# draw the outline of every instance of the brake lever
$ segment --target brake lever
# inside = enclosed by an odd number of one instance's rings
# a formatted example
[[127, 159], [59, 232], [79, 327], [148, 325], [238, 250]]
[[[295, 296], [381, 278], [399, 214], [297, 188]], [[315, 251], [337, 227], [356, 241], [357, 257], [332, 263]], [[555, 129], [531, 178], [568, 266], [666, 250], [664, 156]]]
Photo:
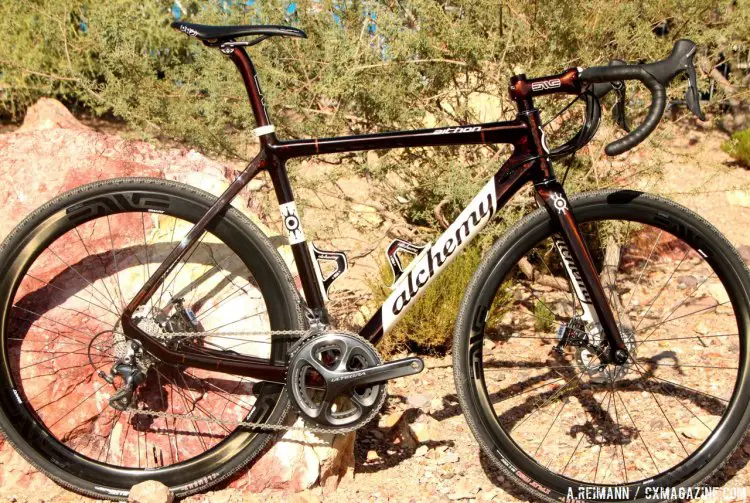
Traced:
[[702, 121], [707, 121], [700, 107], [700, 100], [695, 69], [692, 60], [692, 55], [686, 69], [688, 76], [688, 87], [686, 91], [686, 103], [689, 110], [694, 113], [695, 116]]
[[625, 111], [626, 103], [626, 85], [624, 81], [613, 82], [613, 86], [615, 93], [616, 101], [612, 110], [613, 116], [617, 124], [625, 131], [629, 133], [631, 129], [626, 117]]

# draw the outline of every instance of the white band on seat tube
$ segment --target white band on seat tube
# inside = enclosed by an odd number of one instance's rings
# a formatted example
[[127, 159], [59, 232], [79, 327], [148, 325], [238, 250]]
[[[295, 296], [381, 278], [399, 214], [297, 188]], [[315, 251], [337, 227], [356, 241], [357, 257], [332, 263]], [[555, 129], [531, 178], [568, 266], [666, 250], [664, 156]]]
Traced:
[[253, 132], [252, 130], [253, 135], [257, 137], [275, 132], [275, 126], [273, 125], [265, 125], [267, 126], [263, 126], [253, 129]]

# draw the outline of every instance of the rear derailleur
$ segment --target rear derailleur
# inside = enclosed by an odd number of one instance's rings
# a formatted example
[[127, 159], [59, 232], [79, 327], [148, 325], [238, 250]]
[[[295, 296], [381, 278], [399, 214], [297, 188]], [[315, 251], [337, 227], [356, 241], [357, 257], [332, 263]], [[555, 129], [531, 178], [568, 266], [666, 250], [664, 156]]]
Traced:
[[117, 389], [116, 393], [109, 398], [109, 403], [115, 410], [124, 411], [128, 409], [132, 403], [135, 390], [146, 378], [146, 373], [138, 364], [138, 359], [143, 357], [143, 350], [140, 342], [133, 340], [126, 341], [126, 351], [124, 356], [117, 359], [111, 368], [109, 374], [107, 374], [100, 370], [97, 374], [108, 383], [114, 385], [116, 376], [122, 377], [123, 385]]

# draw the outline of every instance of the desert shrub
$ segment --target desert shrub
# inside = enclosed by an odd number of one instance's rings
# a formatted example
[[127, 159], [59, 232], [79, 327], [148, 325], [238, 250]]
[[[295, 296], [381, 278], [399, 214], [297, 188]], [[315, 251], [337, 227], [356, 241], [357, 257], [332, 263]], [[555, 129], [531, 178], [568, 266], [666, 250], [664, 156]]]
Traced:
[[[316, 137], [429, 126], [463, 124], [512, 118], [514, 111], [506, 97], [509, 76], [523, 72], [533, 76], [560, 72], [564, 67], [603, 64], [614, 57], [632, 61], [663, 58], [678, 38], [689, 37], [701, 45], [702, 56], [713, 62], [750, 41], [750, 0], [646, 0], [639, 2], [536, 0], [522, 4], [493, 0], [297, 0], [267, 0], [251, 2], [181, 0], [181, 20], [210, 24], [289, 24], [305, 30], [309, 39], [272, 39], [248, 50], [259, 72], [271, 116], [281, 138]], [[56, 97], [78, 111], [123, 119], [140, 137], [166, 137], [202, 151], [243, 159], [254, 155], [248, 132], [254, 125], [242, 83], [233, 65], [219, 52], [169, 28], [174, 0], [36, 0], [0, 2], [4, 28], [0, 34], [0, 118], [17, 121], [40, 96]], [[435, 235], [440, 227], [435, 209], [441, 207], [444, 220], [451, 221], [495, 171], [510, 149], [499, 146], [396, 150], [381, 154], [377, 163], [368, 163], [366, 154], [348, 154], [340, 160], [385, 188], [384, 209], [401, 213], [412, 223], [431, 229]], [[456, 289], [493, 237], [529, 206], [519, 203], [506, 210], [467, 257], [459, 260], [427, 297], [394, 335], [394, 346], [408, 341], [410, 329], [427, 349], [445, 346], [459, 293]], [[585, 164], [573, 163], [568, 185], [578, 190], [594, 184]], [[574, 114], [549, 136], [552, 144], [571, 132], [578, 119]], [[564, 103], [539, 100], [546, 118]], [[644, 107], [649, 99], [636, 93], [630, 104]], [[677, 98], [684, 93], [678, 84], [669, 91]]]
[[722, 149], [735, 159], [746, 166], [750, 168], [750, 129], [745, 130], [734, 133], [731, 138], [722, 144]]
[[[379, 347], [382, 352], [389, 353], [406, 350], [424, 353], [442, 353], [450, 347], [452, 339], [454, 325], [460, 303], [469, 282], [482, 258], [481, 248], [475, 245], [471, 245], [443, 271], [396, 325], [386, 336]], [[372, 282], [371, 286], [375, 295], [374, 301], [381, 304], [392, 291], [384, 285], [390, 285], [393, 279], [391, 269], [385, 264], [380, 270], [380, 278]], [[497, 300], [493, 305], [493, 310], [488, 317], [488, 322], [492, 323], [504, 314], [503, 310], [506, 304], [503, 299], [507, 292], [508, 300], [511, 296], [505, 284], [500, 290]]]
[[555, 316], [543, 302], [537, 301], [534, 306], [534, 310], [535, 330], [542, 332], [549, 332], [551, 331], [555, 321]]

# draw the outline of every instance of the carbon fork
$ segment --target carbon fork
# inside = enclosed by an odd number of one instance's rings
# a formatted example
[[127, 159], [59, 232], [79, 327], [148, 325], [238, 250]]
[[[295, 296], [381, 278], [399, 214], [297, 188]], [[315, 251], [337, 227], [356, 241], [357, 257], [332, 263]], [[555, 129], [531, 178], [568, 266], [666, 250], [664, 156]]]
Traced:
[[603, 363], [613, 363], [621, 365], [628, 361], [629, 353], [623, 340], [612, 309], [597, 272], [589, 250], [581, 234], [562, 185], [554, 177], [534, 185], [538, 201], [542, 203], [563, 239], [563, 243], [567, 250], [560, 246], [559, 250], [571, 276], [570, 280], [577, 285], [576, 290], [581, 303], [592, 306], [607, 339], [609, 348], [608, 361]]

